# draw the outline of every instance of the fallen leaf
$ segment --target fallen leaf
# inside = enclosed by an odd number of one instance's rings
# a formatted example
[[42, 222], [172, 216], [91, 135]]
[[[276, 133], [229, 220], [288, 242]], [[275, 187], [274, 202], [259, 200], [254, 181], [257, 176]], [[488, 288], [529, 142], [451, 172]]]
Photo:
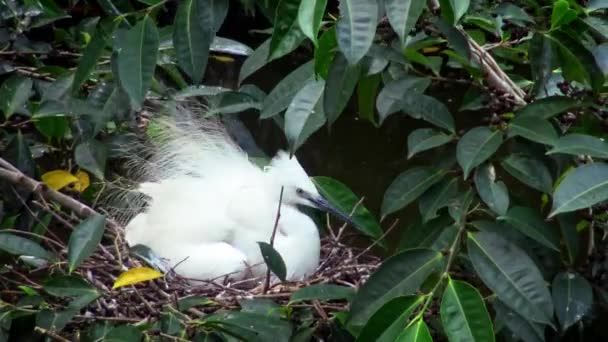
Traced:
[[79, 191], [77, 192], [82, 192], [88, 188], [90, 184], [90, 178], [87, 172], [83, 171], [84, 170], [80, 170], [75, 173], [75, 177], [79, 179], [78, 180], [73, 186], [74, 190]]
[[46, 173], [41, 176], [42, 182], [49, 186], [51, 188], [57, 191], [71, 184], [80, 181], [77, 177], [68, 172], [64, 170], [54, 170]]
[[114, 283], [112, 289], [117, 289], [117, 288], [135, 284], [150, 280], [159, 278], [163, 276], [159, 271], [146, 267], [137, 267], [124, 272], [120, 274]]

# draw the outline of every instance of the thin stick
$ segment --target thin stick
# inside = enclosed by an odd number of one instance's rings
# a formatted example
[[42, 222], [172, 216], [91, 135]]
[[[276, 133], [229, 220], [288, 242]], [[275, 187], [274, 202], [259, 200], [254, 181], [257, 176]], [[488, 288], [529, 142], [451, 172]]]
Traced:
[[[277, 212], [274, 224], [273, 230], [270, 241], [270, 245], [274, 248], [274, 242], [278, 225], [279, 220], [281, 215], [281, 208], [284, 190], [284, 189], [283, 185], [281, 187], [278, 206], [277, 208]], [[266, 275], [264, 284], [263, 289], [263, 295], [264, 293], [265, 295], [268, 290], [270, 282], [270, 272], [271, 272], [269, 267], [267, 267]]]
[[64, 342], [71, 342], [71, 341], [53, 332], [43, 328], [36, 326], [34, 329], [34, 331], [46, 336], [54, 340]]

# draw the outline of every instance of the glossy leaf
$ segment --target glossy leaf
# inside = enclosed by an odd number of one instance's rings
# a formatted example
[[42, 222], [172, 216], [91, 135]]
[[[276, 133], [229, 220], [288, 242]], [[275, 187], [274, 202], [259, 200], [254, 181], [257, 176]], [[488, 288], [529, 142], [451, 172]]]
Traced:
[[532, 141], [548, 145], [554, 145], [558, 139], [558, 136], [556, 131], [552, 124], [546, 120], [535, 116], [517, 116], [509, 126], [509, 132], [510, 136], [520, 136]]
[[454, 134], [455, 132], [455, 126], [453, 117], [446, 106], [441, 102], [433, 97], [422, 94], [419, 94], [408, 92], [400, 102], [401, 110], [413, 117], [417, 119], [422, 119], [438, 127], [443, 128]]
[[31, 256], [43, 259], [49, 260], [53, 260], [54, 258], [53, 254], [48, 251], [41, 246], [37, 243], [29, 239], [12, 234], [6, 233], [0, 233], [0, 250], [4, 251], [10, 254], [20, 256]]
[[487, 127], [476, 127], [469, 130], [459, 141], [457, 147], [457, 159], [459, 164], [463, 170], [465, 179], [467, 178], [472, 170], [492, 156], [498, 149], [502, 142], [502, 132], [498, 131], [493, 131]]
[[212, 6], [213, 1], [205, 0], [185, 0], [179, 5], [175, 19], [173, 38], [173, 42], [178, 66], [190, 77], [195, 84], [199, 84], [204, 76], [210, 49], [214, 34]]
[[388, 342], [394, 341], [399, 335], [403, 328], [403, 323], [407, 321], [409, 316], [421, 303], [424, 297], [408, 296], [404, 296], [395, 298], [389, 301], [371, 316], [357, 337], [356, 341], [361, 342], [369, 341]]
[[600, 139], [586, 134], [578, 134], [569, 134], [562, 137], [556, 142], [551, 150], [547, 151], [547, 154], [555, 154], [559, 153], [575, 155], [587, 155], [593, 158], [604, 159], [608, 159], [608, 143], [607, 143]]
[[351, 65], [357, 64], [365, 55], [372, 44], [375, 35], [377, 23], [378, 5], [376, 0], [344, 0], [339, 2], [340, 18], [337, 23], [337, 39], [340, 50]]
[[265, 242], [258, 242], [260, 249], [262, 255], [265, 262], [268, 267], [281, 281], [285, 281], [287, 273], [286, 267], [284, 261], [279, 253], [274, 247], [269, 244]]
[[380, 124], [390, 115], [400, 110], [403, 106], [401, 102], [407, 93], [413, 93], [420, 96], [430, 84], [430, 79], [426, 78], [411, 76], [407, 75], [400, 79], [391, 81], [384, 86], [377, 97], [376, 106], [379, 114]]
[[91, 140], [89, 141], [83, 142], [77, 145], [74, 152], [74, 158], [77, 164], [82, 168], [90, 172], [100, 179], [104, 179], [104, 175], [107, 157], [107, 150], [105, 145], [95, 140]]
[[526, 342], [544, 342], [545, 340], [544, 325], [533, 322], [523, 317], [516, 312], [512, 310], [502, 302], [499, 300], [493, 300], [493, 307], [497, 314], [496, 320], [499, 322], [504, 324], [511, 332], [515, 336]]
[[604, 163], [593, 163], [580, 166], [569, 173], [562, 181], [556, 189], [553, 195], [553, 205], [549, 217], [552, 217], [560, 213], [564, 213], [590, 207], [601, 202], [608, 200], [608, 164]]
[[104, 215], [92, 215], [85, 220], [73, 229], [75, 230], [71, 233], [68, 245], [68, 259], [69, 271], [71, 272], [75, 269], [96, 250], [102, 238], [104, 232], [106, 219]]
[[535, 189], [544, 193], [552, 193], [552, 177], [546, 165], [541, 161], [529, 156], [516, 154], [512, 154], [502, 161], [501, 165], [508, 173], [521, 182]]
[[554, 227], [550, 224], [544, 221], [543, 219], [537, 211], [527, 207], [517, 206], [510, 209], [507, 214], [499, 218], [500, 219], [504, 220], [527, 236], [545, 246], [558, 252], [560, 239]]
[[122, 287], [132, 285], [143, 282], [159, 278], [163, 276], [159, 271], [152, 269], [148, 267], [136, 267], [122, 273], [118, 276], [113, 285], [111, 289], [116, 289]]
[[0, 88], [0, 98], [2, 99], [0, 107], [6, 119], [10, 117], [24, 106], [31, 94], [31, 90], [33, 83], [32, 79], [22, 76], [16, 74], [5, 80]]
[[267, 64], [271, 39], [267, 39], [251, 53], [247, 59], [243, 63], [240, 70], [238, 82], [241, 83], [247, 78], [253, 74], [262, 67]]
[[433, 341], [428, 327], [424, 321], [421, 319], [415, 323], [407, 327], [398, 337], [395, 341], [398, 342], [431, 342]]
[[439, 0], [441, 8], [441, 12], [443, 17], [449, 24], [453, 25], [457, 24], [460, 19], [466, 13], [468, 9], [470, 4], [470, 0]]
[[389, 301], [397, 297], [414, 294], [430, 274], [434, 271], [438, 269], [443, 262], [442, 254], [438, 252], [426, 249], [415, 249], [402, 252], [391, 257], [382, 264], [361, 287], [352, 303], [350, 313], [349, 322], [353, 325], [362, 325], [379, 309]]
[[526, 117], [530, 116], [545, 119], [551, 118], [559, 114], [580, 106], [581, 104], [579, 100], [564, 96], [550, 96], [535, 101], [527, 105], [516, 114], [521, 117]]
[[352, 95], [358, 82], [361, 71], [359, 65], [350, 66], [344, 55], [337, 53], [328, 73], [327, 85], [325, 89], [324, 102], [324, 109], [330, 126], [334, 123], [343, 111]]
[[[344, 184], [330, 177], [316, 176], [312, 180], [322, 196], [328, 200], [331, 204], [344, 213], [352, 214], [351, 218], [354, 223], [356, 228], [366, 235], [376, 239], [382, 237], [383, 231], [379, 223], [374, 216], [363, 204], [359, 204], [354, 212], [353, 210], [361, 198], [355, 194]], [[380, 245], [384, 245], [384, 241], [380, 241]]]
[[300, 6], [300, 0], [280, 0], [276, 10], [277, 15], [275, 17], [272, 37], [269, 49], [269, 60], [277, 59], [287, 54], [295, 49], [303, 39], [304, 35], [298, 25], [298, 10]]
[[455, 223], [446, 213], [426, 223], [422, 223], [420, 218], [409, 224], [403, 235], [398, 248], [401, 251], [414, 248], [428, 248], [435, 249], [434, 247], [439, 238], [447, 228]]
[[494, 341], [495, 339], [491, 320], [481, 295], [477, 289], [471, 285], [463, 281], [454, 280], [450, 279], [444, 292], [440, 307], [440, 315], [443, 326], [450, 341]]
[[353, 288], [331, 284], [316, 284], [304, 287], [291, 294], [289, 301], [291, 304], [304, 301], [315, 300], [323, 301], [340, 300], [350, 300], [353, 296], [355, 292]]
[[426, 5], [426, 0], [385, 0], [384, 5], [386, 9], [386, 13], [390, 24], [399, 37], [402, 45], [403, 45], [408, 35], [415, 25]]
[[154, 22], [149, 16], [146, 16], [125, 34], [116, 43], [115, 49], [118, 53], [117, 63], [119, 76], [122, 87], [129, 96], [132, 106], [136, 109], [140, 108], [152, 83], [153, 74], [155, 69], [159, 43], [158, 31]]
[[484, 164], [477, 168], [474, 179], [476, 188], [479, 195], [486, 205], [493, 211], [499, 215], [503, 215], [507, 212], [509, 205], [509, 194], [506, 185], [501, 181], [496, 181], [496, 175], [493, 165], [488, 163], [489, 164]]
[[535, 322], [551, 324], [553, 314], [553, 305], [549, 291], [546, 286], [539, 269], [525, 252], [518, 247], [497, 234], [488, 232], [479, 232], [477, 233], [469, 233], [467, 246], [469, 257], [477, 273], [486, 285], [497, 294], [498, 298], [514, 310], [526, 318]]
[[556, 315], [564, 332], [570, 327], [578, 322], [590, 313], [594, 304], [593, 299], [593, 291], [591, 286], [586, 279], [577, 273], [567, 272], [558, 273], [554, 279], [552, 285], [553, 300], [555, 307]]
[[288, 107], [295, 95], [301, 88], [303, 84], [313, 77], [313, 63], [310, 61], [300, 66], [285, 77], [277, 84], [264, 100], [262, 110], [259, 117], [263, 119], [272, 117]]
[[438, 147], [446, 144], [452, 141], [453, 137], [445, 134], [437, 130], [429, 128], [423, 128], [412, 131], [408, 137], [408, 159], [418, 153]]
[[452, 178], [450, 179], [445, 179], [434, 185], [421, 196], [418, 202], [419, 204], [419, 209], [423, 219], [423, 224], [437, 217], [437, 211], [447, 206], [458, 193], [458, 178]]
[[414, 167], [400, 174], [389, 186], [384, 195], [381, 211], [382, 219], [388, 215], [403, 208], [415, 200], [432, 186], [443, 178], [445, 171], [426, 167]]
[[284, 128], [286, 136], [293, 152], [314, 132], [323, 126], [326, 120], [321, 104], [325, 83], [322, 79], [320, 80], [309, 79], [307, 83], [299, 90], [286, 110]]
[[299, 27], [303, 34], [313, 42], [316, 47], [317, 43], [317, 36], [325, 10], [327, 4], [327, 0], [303, 0], [300, 2], [297, 19]]

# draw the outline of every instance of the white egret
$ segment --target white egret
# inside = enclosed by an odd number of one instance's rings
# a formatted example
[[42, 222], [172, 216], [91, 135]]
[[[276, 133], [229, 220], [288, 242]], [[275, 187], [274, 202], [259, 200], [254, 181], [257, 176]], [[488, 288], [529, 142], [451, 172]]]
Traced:
[[129, 245], [145, 245], [174, 268], [176, 273], [190, 279], [207, 280], [228, 278], [234, 280], [265, 276], [266, 268], [257, 241], [270, 241], [274, 226], [282, 187], [281, 215], [278, 223], [274, 246], [285, 262], [288, 280], [300, 280], [312, 274], [318, 265], [320, 254], [320, 240], [318, 230], [312, 219], [297, 208], [302, 205], [324, 210], [337, 215], [350, 223], [348, 216], [332, 207], [320, 194], [296, 158], [283, 151], [279, 152], [264, 169], [253, 164], [217, 121], [205, 120], [201, 121], [182, 113], [177, 121], [163, 122], [157, 150], [146, 164], [143, 179], [138, 190], [148, 197], [146, 209], [134, 217], [126, 226], [126, 239]]

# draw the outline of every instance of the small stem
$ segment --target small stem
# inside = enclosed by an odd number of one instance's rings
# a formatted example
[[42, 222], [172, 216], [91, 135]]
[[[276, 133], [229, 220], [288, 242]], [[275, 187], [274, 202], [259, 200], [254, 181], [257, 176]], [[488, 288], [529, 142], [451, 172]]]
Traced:
[[[279, 221], [281, 214], [281, 208], [284, 190], [284, 189], [283, 185], [281, 187], [277, 212], [272, 233], [270, 241], [270, 245], [274, 248], [274, 242]], [[267, 268], [265, 280], [263, 288], [263, 292], [265, 295], [268, 290], [270, 282], [270, 269], [267, 264]]]

